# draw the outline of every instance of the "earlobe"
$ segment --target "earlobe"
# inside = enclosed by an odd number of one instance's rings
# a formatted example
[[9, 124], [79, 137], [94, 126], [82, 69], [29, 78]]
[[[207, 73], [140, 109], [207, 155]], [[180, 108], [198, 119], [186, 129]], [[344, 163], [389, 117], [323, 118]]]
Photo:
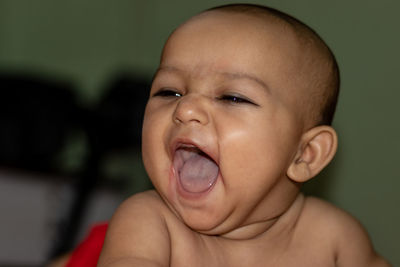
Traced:
[[292, 162], [287, 171], [287, 176], [293, 181], [301, 183], [307, 181], [315, 176], [331, 161], [335, 154], [337, 149], [337, 135], [334, 129], [329, 126], [317, 126], [304, 133], [302, 137], [298, 152]]

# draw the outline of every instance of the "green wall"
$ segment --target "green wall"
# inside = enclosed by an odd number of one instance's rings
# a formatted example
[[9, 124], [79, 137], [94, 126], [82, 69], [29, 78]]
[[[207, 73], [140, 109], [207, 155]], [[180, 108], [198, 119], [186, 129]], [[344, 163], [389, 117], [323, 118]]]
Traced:
[[[400, 196], [397, 192], [400, 186], [400, 125], [398, 116], [400, 115], [399, 57], [400, 37], [399, 31], [400, 19], [400, 2], [394, 0], [372, 1], [276, 0], [252, 2], [270, 5], [296, 16], [317, 30], [332, 48], [336, 55], [341, 68], [342, 88], [335, 125], [340, 137], [339, 152], [333, 163], [313, 182], [306, 186], [306, 190], [331, 201], [354, 215], [366, 226], [378, 251], [396, 265], [400, 265], [400, 256], [395, 242], [400, 236], [400, 216], [399, 212]], [[177, 1], [150, 0], [146, 1], [60, 1], [2, 0], [0, 4], [0, 71], [25, 70], [68, 78], [77, 85], [82, 101], [90, 103], [96, 101], [101, 94], [103, 85], [116, 71], [129, 70], [150, 77], [157, 65], [162, 45], [171, 30], [181, 22], [203, 9], [230, 1]]]

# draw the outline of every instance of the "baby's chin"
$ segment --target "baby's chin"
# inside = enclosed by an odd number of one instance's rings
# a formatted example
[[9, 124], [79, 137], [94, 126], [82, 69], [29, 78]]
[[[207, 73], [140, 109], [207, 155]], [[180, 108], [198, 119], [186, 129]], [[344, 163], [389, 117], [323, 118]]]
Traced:
[[218, 222], [216, 222], [215, 218], [206, 218], [202, 224], [198, 224], [197, 222], [187, 221], [183, 220], [188, 227], [193, 231], [202, 234], [212, 236], [219, 236], [223, 237], [227, 239], [236, 240], [246, 240], [254, 238], [262, 234], [268, 230], [274, 223], [278, 219], [274, 218], [266, 221], [250, 223], [245, 225], [239, 225], [239, 220], [230, 214], [227, 218], [225, 218]]
[[207, 217], [208, 216], [202, 216], [203, 220], [199, 223], [199, 221], [198, 220], [188, 219], [183, 219], [184, 223], [193, 231], [198, 233], [201, 234], [212, 236], [223, 236], [229, 233], [235, 229], [231, 223], [228, 218], [216, 218], [211, 216]]
[[210, 235], [221, 235], [231, 230], [230, 222], [232, 213], [232, 205], [226, 204], [230, 202], [223, 198], [224, 193], [223, 187], [219, 184], [222, 181], [218, 180], [217, 182], [209, 192], [203, 193], [199, 196], [189, 198], [180, 194], [176, 188], [176, 186], [172, 186], [165, 195], [165, 199], [173, 213], [187, 226], [192, 230], [199, 233]]

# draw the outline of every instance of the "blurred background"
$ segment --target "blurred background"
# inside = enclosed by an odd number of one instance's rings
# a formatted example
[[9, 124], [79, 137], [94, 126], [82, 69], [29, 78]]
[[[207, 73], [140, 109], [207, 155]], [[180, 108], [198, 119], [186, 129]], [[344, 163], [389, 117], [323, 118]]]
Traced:
[[[48, 259], [70, 250], [81, 240], [92, 223], [108, 220], [120, 202], [133, 193], [151, 188], [141, 162], [140, 149], [140, 135], [143, 111], [153, 73], [157, 67], [162, 46], [171, 31], [183, 21], [204, 9], [232, 1], [136, 0], [97, 1], [1, 0], [0, 5], [0, 266], [42, 266]], [[400, 238], [399, 190], [400, 142], [399, 108], [400, 92], [398, 79], [400, 36], [398, 32], [400, 2], [387, 0], [377, 1], [265, 0], [251, 2], [272, 6], [293, 15], [312, 27], [325, 39], [336, 55], [341, 69], [342, 86], [339, 104], [334, 124], [340, 137], [339, 151], [332, 164], [304, 188], [305, 192], [324, 198], [351, 213], [362, 222], [367, 229], [377, 250], [395, 265], [400, 265], [400, 256], [395, 242]]]

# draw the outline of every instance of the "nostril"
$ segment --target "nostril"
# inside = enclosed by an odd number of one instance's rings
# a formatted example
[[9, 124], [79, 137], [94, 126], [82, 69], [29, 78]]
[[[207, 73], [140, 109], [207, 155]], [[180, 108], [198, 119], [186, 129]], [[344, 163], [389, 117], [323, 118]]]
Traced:
[[175, 123], [181, 123], [185, 124], [186, 123], [193, 122], [197, 123], [204, 124], [208, 123], [208, 112], [204, 102], [198, 99], [191, 97], [186, 99], [181, 99], [177, 105], [175, 110], [173, 119]]
[[175, 113], [174, 120], [177, 123], [186, 123], [193, 122], [202, 123], [204, 120], [200, 118], [196, 114], [190, 113], [183, 114], [181, 113]]
[[182, 123], [182, 122], [178, 117], [174, 116], [174, 122], [178, 123]]

